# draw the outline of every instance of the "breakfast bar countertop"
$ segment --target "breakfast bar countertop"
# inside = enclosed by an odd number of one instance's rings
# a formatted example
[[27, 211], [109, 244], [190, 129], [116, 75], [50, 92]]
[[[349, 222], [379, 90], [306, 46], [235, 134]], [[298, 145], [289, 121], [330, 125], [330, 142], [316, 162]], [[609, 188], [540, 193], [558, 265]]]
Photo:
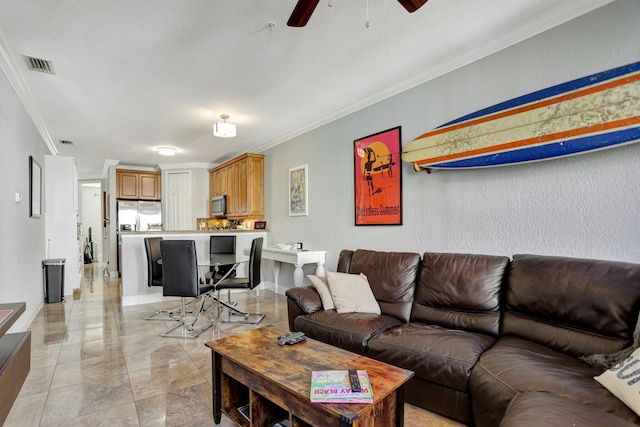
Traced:
[[269, 230], [261, 229], [256, 230], [252, 229], [221, 229], [219, 230], [161, 230], [139, 231], [118, 231], [122, 235], [152, 234], [191, 234], [195, 233], [200, 234], [225, 233], [242, 233], [261, 232], [265, 232]]
[[[253, 239], [260, 237], [267, 241], [267, 232], [263, 230], [248, 230], [227, 229], [218, 231], [213, 230], [205, 231], [190, 230], [186, 231], [173, 230], [169, 231], [123, 231], [119, 233], [120, 239], [120, 249], [122, 256], [121, 272], [122, 288], [122, 306], [160, 302], [164, 300], [161, 286], [148, 286], [147, 279], [147, 260], [144, 239], [150, 237], [159, 237], [169, 240], [194, 240], [196, 247], [196, 252], [199, 258], [209, 260], [210, 247], [210, 236], [218, 234], [232, 234], [236, 236], [236, 256], [238, 261], [248, 258], [249, 253]], [[248, 273], [246, 270], [247, 266], [243, 264], [237, 270], [238, 277], [247, 277]]]

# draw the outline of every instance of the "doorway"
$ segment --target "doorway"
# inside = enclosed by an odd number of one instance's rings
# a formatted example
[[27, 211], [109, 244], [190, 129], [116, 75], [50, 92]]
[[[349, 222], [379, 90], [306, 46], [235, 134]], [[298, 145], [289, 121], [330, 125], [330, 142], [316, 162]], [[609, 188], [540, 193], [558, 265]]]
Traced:
[[166, 198], [169, 202], [165, 204], [167, 211], [167, 217], [165, 221], [166, 226], [165, 230], [189, 230], [193, 229], [195, 221], [191, 213], [191, 172], [167, 172]]
[[84, 259], [85, 264], [104, 261], [103, 254], [102, 192], [102, 185], [101, 181], [80, 181], [80, 193], [79, 214], [82, 231], [80, 243], [83, 249]]

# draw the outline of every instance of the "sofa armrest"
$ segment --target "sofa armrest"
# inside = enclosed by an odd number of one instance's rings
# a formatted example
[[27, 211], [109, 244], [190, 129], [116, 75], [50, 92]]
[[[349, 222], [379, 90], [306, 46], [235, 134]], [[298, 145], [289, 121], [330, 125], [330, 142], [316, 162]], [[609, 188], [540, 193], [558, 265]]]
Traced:
[[303, 287], [295, 287], [287, 290], [285, 294], [287, 297], [288, 317], [290, 330], [294, 332], [294, 326], [293, 326], [295, 318], [301, 315], [313, 313], [323, 309], [322, 301], [316, 289], [312, 286], [305, 286]]

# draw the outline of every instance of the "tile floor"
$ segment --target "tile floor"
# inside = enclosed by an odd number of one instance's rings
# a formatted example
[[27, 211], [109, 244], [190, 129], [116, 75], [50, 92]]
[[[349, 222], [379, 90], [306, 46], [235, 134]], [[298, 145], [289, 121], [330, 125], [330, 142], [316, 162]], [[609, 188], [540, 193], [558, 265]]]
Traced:
[[[101, 270], [96, 265], [85, 265], [80, 291], [65, 303], [46, 304], [31, 325], [32, 339], [31, 370], [4, 426], [212, 426], [210, 350], [204, 346], [205, 342], [271, 323], [288, 329], [285, 296], [266, 290], [233, 294], [233, 299], [250, 310], [267, 312], [267, 316], [259, 326], [222, 324], [207, 331], [195, 340], [158, 337], [169, 325], [161, 321], [144, 321], [143, 317], [158, 308], [174, 308], [176, 301], [134, 306], [121, 307], [120, 279], [102, 277]], [[457, 427], [462, 425], [407, 404], [405, 412], [405, 426]], [[236, 425], [223, 416], [222, 427]]]

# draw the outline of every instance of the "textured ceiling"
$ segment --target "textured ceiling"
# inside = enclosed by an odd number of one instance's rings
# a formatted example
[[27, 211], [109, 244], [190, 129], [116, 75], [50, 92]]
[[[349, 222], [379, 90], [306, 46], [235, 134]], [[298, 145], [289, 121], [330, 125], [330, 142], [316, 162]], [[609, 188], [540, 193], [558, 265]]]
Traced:
[[[0, 0], [0, 64], [45, 138], [59, 154], [76, 157], [81, 178], [101, 178], [105, 163], [115, 159], [122, 164], [154, 167], [159, 164], [202, 162], [218, 163], [243, 152], [263, 150], [392, 95], [441, 75], [611, 2], [606, 0], [433, 0], [411, 15], [395, 0], [370, 0], [368, 7], [370, 27], [365, 27], [367, 8], [366, 0], [333, 0], [331, 7], [323, 0], [305, 28], [293, 28], [285, 26], [296, 0]], [[212, 125], [222, 113], [231, 115], [229, 121], [238, 125], [238, 137], [229, 140], [212, 136]], [[56, 74], [43, 74], [28, 70], [22, 54], [51, 60]], [[157, 146], [173, 146], [179, 150], [175, 157], [163, 157], [153, 151]], [[73, 146], [60, 145], [59, 140], [73, 141]]]

